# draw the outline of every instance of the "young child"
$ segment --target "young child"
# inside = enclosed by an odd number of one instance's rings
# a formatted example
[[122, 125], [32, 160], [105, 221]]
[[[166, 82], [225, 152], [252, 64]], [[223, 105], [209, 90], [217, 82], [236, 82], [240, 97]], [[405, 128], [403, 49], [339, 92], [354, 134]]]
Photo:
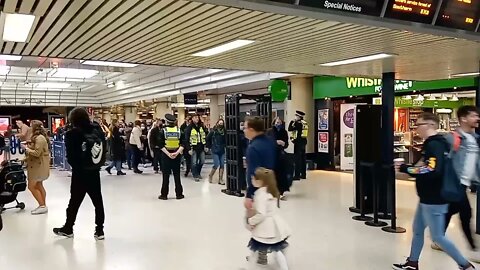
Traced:
[[280, 194], [277, 187], [274, 171], [264, 168], [258, 168], [255, 172], [252, 183], [257, 189], [254, 195], [253, 202], [253, 211], [247, 214], [247, 222], [252, 233], [252, 237], [248, 245], [252, 253], [249, 259], [251, 269], [255, 269], [257, 262], [258, 264], [259, 254], [274, 253], [278, 266], [280, 270], [288, 270], [287, 260], [283, 251], [289, 246], [286, 240], [290, 235], [290, 229], [288, 225], [278, 214]]

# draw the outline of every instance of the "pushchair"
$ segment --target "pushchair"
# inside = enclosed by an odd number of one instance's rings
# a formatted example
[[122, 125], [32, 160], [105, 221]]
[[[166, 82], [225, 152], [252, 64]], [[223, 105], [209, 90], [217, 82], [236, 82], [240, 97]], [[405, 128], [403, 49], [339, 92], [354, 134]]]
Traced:
[[[18, 193], [25, 191], [27, 187], [27, 183], [26, 176], [23, 169], [23, 164], [17, 159], [14, 160], [4, 161], [1, 163], [0, 174], [0, 214], [4, 211], [8, 209], [25, 209], [25, 205], [23, 202], [19, 202], [17, 198]], [[17, 205], [10, 207], [4, 207], [8, 204], [15, 201]]]

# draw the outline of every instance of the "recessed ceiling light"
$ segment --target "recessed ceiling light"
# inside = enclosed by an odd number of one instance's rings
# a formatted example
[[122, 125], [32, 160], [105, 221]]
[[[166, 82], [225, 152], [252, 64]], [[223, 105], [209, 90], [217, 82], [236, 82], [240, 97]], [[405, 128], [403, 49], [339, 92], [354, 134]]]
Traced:
[[3, 41], [18, 42], [27, 42], [28, 37], [33, 25], [35, 19], [35, 15], [19, 14], [5, 13], [1, 13], [2, 22], [4, 22], [3, 35]]
[[95, 76], [99, 73], [97, 70], [82, 69], [62, 68], [57, 68], [51, 70], [48, 75], [51, 77], [73, 78], [91, 78]]
[[113, 82], [108, 82], [107, 85], [108, 88], [113, 88], [115, 85], [115, 83]]
[[469, 73], [462, 73], [450, 75], [453, 77], [464, 77], [473, 76], [480, 75], [480, 72], [473, 72]]
[[69, 83], [65, 83], [47, 82], [41, 82], [43, 83], [39, 83], [35, 84], [35, 87], [38, 88], [58, 89], [68, 88], [72, 85]]
[[440, 100], [443, 101], [447, 101], [448, 99], [446, 95], [444, 94], [442, 94]]
[[122, 67], [130, 68], [135, 67], [139, 65], [137, 64], [126, 63], [118, 62], [100, 61], [88, 60], [82, 60], [81, 63], [85, 65], [102, 66], [121, 67]]
[[0, 55], [0, 60], [17, 61], [21, 60], [22, 58], [22, 56], [14, 55]]
[[345, 65], [362, 62], [377, 60], [397, 56], [393, 54], [382, 53], [378, 54], [366, 56], [348, 59], [337, 61], [320, 64], [321, 66], [325, 66], [329, 67], [334, 66]]
[[193, 56], [204, 57], [212, 56], [218, 54], [228, 51], [236, 49], [250, 44], [256, 42], [252, 40], [243, 40], [239, 39], [241, 40], [237, 40], [221, 45], [193, 54]]

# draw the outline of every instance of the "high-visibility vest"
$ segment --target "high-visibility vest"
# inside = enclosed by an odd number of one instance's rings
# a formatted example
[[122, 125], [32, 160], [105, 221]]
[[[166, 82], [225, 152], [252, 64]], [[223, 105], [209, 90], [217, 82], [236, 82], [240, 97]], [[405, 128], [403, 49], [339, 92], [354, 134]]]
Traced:
[[178, 127], [166, 127], [165, 129], [164, 127], [165, 140], [166, 138], [165, 144], [165, 148], [168, 150], [177, 150], [180, 146], [180, 140], [181, 132]]
[[[301, 138], [302, 138], [306, 139], [308, 136], [308, 125], [306, 121], [302, 120], [301, 123], [302, 123], [302, 127]], [[296, 139], [297, 139], [298, 132], [299, 131], [295, 130], [291, 132], [291, 139], [292, 141]]]
[[201, 127], [199, 128], [199, 132], [194, 128], [192, 128], [190, 136], [190, 144], [193, 146], [195, 146], [201, 142], [201, 144], [206, 145], [206, 135], [204, 130], [203, 127]]

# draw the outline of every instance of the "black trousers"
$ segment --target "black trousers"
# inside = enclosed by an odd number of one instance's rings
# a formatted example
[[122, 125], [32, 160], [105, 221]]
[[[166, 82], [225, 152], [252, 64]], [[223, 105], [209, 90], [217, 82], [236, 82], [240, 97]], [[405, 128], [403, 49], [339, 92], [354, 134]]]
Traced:
[[95, 221], [97, 229], [103, 229], [105, 218], [103, 200], [101, 190], [100, 173], [97, 169], [96, 171], [73, 171], [70, 191], [71, 195], [68, 207], [66, 211], [67, 217], [65, 225], [66, 228], [72, 228], [74, 226], [79, 208], [83, 201], [86, 194], [88, 194], [95, 208]]
[[132, 151], [133, 151], [133, 155], [132, 166], [134, 170], [138, 170], [138, 165], [142, 162], [143, 152], [135, 145], [131, 145]]
[[295, 163], [294, 179], [306, 179], [306, 144], [302, 142], [298, 142], [294, 144], [294, 165]]
[[181, 183], [180, 168], [181, 159], [181, 155], [178, 155], [175, 159], [171, 159], [166, 155], [162, 151], [162, 163], [161, 168], [162, 166], [163, 179], [161, 191], [161, 196], [165, 197], [168, 196], [169, 191], [170, 175], [173, 174], [175, 185], [175, 192], [177, 197], [183, 195], [183, 187]]
[[184, 159], [186, 164], [186, 168], [185, 175], [187, 175], [187, 177], [190, 172], [191, 172], [192, 168], [192, 159], [191, 155], [189, 155], [188, 151], [184, 151]]
[[445, 232], [447, 228], [453, 215], [459, 213], [459, 215], [461, 222], [463, 232], [468, 241], [471, 248], [476, 249], [475, 243], [473, 239], [470, 223], [472, 216], [472, 209], [469, 201], [466, 194], [463, 200], [459, 202], [451, 203], [449, 205], [449, 210], [446, 216]]
[[162, 153], [161, 149], [157, 148], [153, 148], [155, 149], [152, 149], [153, 153], [153, 163], [154, 171], [158, 172], [161, 168], [161, 161]]

